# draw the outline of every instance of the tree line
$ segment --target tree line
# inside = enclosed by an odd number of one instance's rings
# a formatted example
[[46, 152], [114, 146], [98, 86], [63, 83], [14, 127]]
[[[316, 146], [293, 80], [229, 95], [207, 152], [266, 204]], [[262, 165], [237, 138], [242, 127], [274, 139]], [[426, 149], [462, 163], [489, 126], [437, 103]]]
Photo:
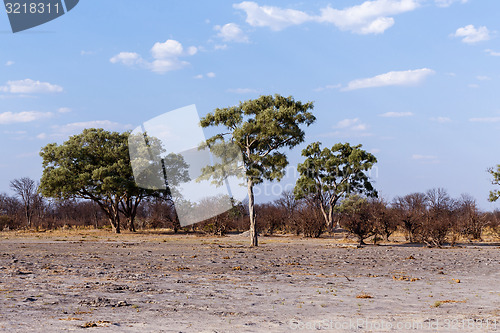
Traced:
[[[272, 233], [280, 230], [311, 237], [318, 237], [341, 227], [356, 235], [361, 245], [370, 236], [376, 241], [380, 238], [388, 239], [399, 228], [406, 233], [408, 241], [417, 241], [439, 247], [446, 241], [453, 243], [459, 236], [478, 240], [487, 224], [497, 231], [497, 213], [480, 213], [474, 199], [466, 195], [458, 199], [451, 199], [443, 188], [396, 198], [390, 204], [380, 199], [367, 174], [377, 161], [376, 157], [359, 146], [342, 143], [322, 148], [320, 142], [312, 142], [301, 152], [305, 160], [298, 165], [299, 178], [293, 191], [284, 192], [280, 199], [272, 203], [255, 206], [254, 187], [265, 181], [282, 180], [288, 163], [286, 151], [306, 141], [303, 127], [313, 124], [316, 119], [312, 112], [313, 102], [303, 103], [290, 97], [267, 95], [230, 107], [215, 110], [201, 119], [201, 126], [224, 129], [203, 143], [220, 162], [204, 167], [200, 178], [222, 185], [229, 175], [227, 166], [228, 152], [226, 148], [229, 144], [240, 149], [243, 159], [240, 171], [247, 186], [248, 198], [244, 206], [230, 198], [234, 208], [190, 228], [221, 234], [229, 230], [248, 227], [252, 246], [258, 246], [258, 231]], [[16, 197], [0, 196], [0, 226], [17, 227], [22, 214], [28, 228], [45, 224], [48, 228], [63, 220], [99, 226], [104, 224], [104, 219], [118, 234], [124, 225], [134, 232], [139, 222], [141, 227], [171, 227], [176, 233], [180, 228], [179, 219], [173, 203], [181, 197], [176, 188], [180, 183], [189, 181], [188, 165], [179, 154], [166, 154], [161, 141], [144, 133], [140, 134], [109, 132], [102, 129], [85, 129], [82, 133], [71, 137], [61, 145], [53, 143], [42, 148], [43, 174], [39, 184], [28, 178], [15, 179], [10, 185]], [[209, 198], [193, 204], [208, 210], [216, 204], [217, 198]], [[140, 174], [133, 174], [130, 155], [131, 150], [138, 159], [133, 161], [135, 167], [141, 170]], [[500, 180], [500, 165], [497, 170], [489, 169], [496, 185]], [[491, 191], [490, 200], [497, 201], [500, 191]], [[137, 186], [138, 182], [152, 184], [147, 189]], [[147, 144], [137, 145], [132, 143], [145, 140]]]

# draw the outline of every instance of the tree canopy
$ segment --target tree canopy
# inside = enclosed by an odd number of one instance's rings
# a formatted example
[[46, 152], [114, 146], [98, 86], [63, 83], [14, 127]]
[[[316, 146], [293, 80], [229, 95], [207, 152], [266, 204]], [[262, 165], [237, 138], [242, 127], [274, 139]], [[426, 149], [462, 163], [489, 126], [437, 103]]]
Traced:
[[[284, 176], [285, 168], [288, 164], [287, 157], [281, 148], [292, 148], [303, 142], [305, 138], [305, 134], [300, 125], [311, 125], [316, 119], [309, 110], [313, 109], [313, 102], [304, 103], [297, 101], [292, 97], [284, 97], [277, 94], [262, 96], [256, 99], [240, 102], [239, 105], [225, 108], [218, 108], [212, 113], [207, 114], [201, 121], [201, 127], [218, 126], [222, 127], [226, 130], [206, 140], [209, 147], [228, 141], [239, 147], [243, 155], [243, 167], [247, 185], [249, 200], [250, 229], [251, 245], [257, 247], [257, 232], [255, 226], [253, 186], [266, 180], [270, 181], [279, 180]], [[223, 168], [223, 164], [219, 163], [208, 170], [214, 178], [228, 176], [223, 172], [218, 174], [215, 170]], [[217, 155], [216, 151], [212, 149], [213, 154]]]
[[371, 169], [377, 161], [374, 155], [361, 149], [362, 145], [352, 146], [348, 143], [339, 143], [330, 148], [321, 149], [321, 142], [314, 142], [307, 146], [302, 152], [302, 156], [306, 157], [305, 161], [297, 166], [300, 175], [295, 187], [294, 192], [298, 199], [311, 196], [317, 201], [327, 225], [331, 229], [333, 226], [333, 211], [336, 204], [340, 198], [354, 194], [364, 194], [368, 196], [377, 196], [377, 192], [373, 187], [368, 176], [365, 172]]
[[120, 233], [119, 203], [125, 197], [128, 188], [134, 186], [132, 182], [133, 177], [128, 150], [128, 133], [109, 132], [102, 129], [86, 129], [80, 134], [72, 136], [60, 146], [53, 142], [42, 148], [40, 155], [43, 160], [43, 172], [40, 184], [40, 191], [44, 196], [59, 199], [76, 198], [89, 199], [94, 201], [103, 209], [116, 232]]

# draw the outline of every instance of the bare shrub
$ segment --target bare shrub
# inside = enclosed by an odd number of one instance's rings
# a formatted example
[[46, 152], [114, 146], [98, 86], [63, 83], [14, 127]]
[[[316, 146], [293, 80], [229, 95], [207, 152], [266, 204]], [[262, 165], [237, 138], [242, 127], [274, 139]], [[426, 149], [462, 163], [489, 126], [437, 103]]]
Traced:
[[365, 245], [364, 240], [376, 234], [376, 229], [374, 213], [370, 204], [367, 199], [354, 195], [344, 200], [338, 209], [341, 215], [341, 226], [357, 237], [360, 245]]
[[421, 228], [426, 216], [426, 210], [427, 198], [425, 194], [417, 192], [403, 196], [396, 197], [393, 202], [394, 213], [399, 220], [402, 227], [406, 233], [406, 239], [411, 243], [415, 242], [416, 234]]

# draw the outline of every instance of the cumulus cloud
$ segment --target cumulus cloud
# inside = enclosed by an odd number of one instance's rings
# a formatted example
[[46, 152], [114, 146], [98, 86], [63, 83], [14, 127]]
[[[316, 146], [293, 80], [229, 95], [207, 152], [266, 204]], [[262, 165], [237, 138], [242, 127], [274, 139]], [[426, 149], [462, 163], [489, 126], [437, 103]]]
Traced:
[[352, 81], [348, 83], [347, 87], [346, 87], [341, 90], [346, 91], [367, 88], [390, 86], [406, 86], [419, 84], [429, 76], [435, 73], [432, 69], [424, 68], [422, 69], [402, 71], [393, 71], [373, 77], [369, 78], [357, 79]]
[[132, 66], [134, 65], [143, 63], [144, 60], [142, 58], [138, 53], [130, 52], [120, 52], [120, 53], [112, 57], [110, 60], [111, 63], [121, 63], [127, 66]]
[[62, 92], [63, 88], [60, 86], [46, 82], [37, 81], [30, 79], [23, 79], [25, 80], [9, 81], [4, 86], [0, 86], [0, 91], [9, 93], [20, 94], [48, 93], [55, 93]]
[[243, 31], [237, 24], [233, 23], [228, 23], [223, 26], [217, 25], [213, 28], [218, 32], [217, 36], [223, 40], [223, 41], [228, 42], [247, 43], [249, 40]]
[[411, 112], [388, 112], [378, 115], [381, 117], [392, 118], [409, 117], [415, 115]]
[[394, 25], [395, 21], [392, 16], [400, 14], [405, 12], [412, 11], [419, 7], [418, 1], [414, 0], [376, 0], [372, 1], [366, 1], [360, 5], [354, 6], [340, 10], [329, 7], [321, 9], [321, 15], [317, 20], [321, 22], [325, 22], [332, 23], [340, 29], [350, 31], [361, 34], [378, 34], [382, 33], [389, 28]]
[[312, 20], [312, 17], [302, 11], [291, 9], [284, 9], [272, 6], [260, 6], [256, 3], [251, 1], [246, 1], [232, 5], [236, 9], [244, 10], [247, 16], [246, 21], [249, 25], [256, 27], [268, 27], [276, 31], [280, 30], [293, 25], [298, 25], [306, 22]]
[[26, 123], [35, 121], [46, 118], [52, 117], [54, 115], [50, 112], [45, 112], [47, 113], [35, 111], [25, 111], [16, 113], [12, 112], [8, 112], [0, 113], [0, 124]]
[[11, 66], [15, 64], [15, 62], [13, 61], [7, 61], [5, 64], [5, 66]]
[[464, 27], [458, 28], [453, 36], [455, 37], [462, 38], [462, 42], [466, 43], [471, 44], [483, 41], [486, 41], [490, 39], [490, 32], [487, 27], [483, 26], [477, 28], [473, 25], [468, 25]]
[[299, 25], [309, 21], [334, 24], [338, 29], [349, 31], [360, 34], [378, 34], [382, 33], [395, 24], [394, 16], [406, 12], [414, 10], [419, 7], [419, 0], [374, 0], [363, 2], [362, 4], [341, 9], [336, 9], [328, 6], [320, 10], [320, 15], [310, 15], [302, 11], [271, 6], [261, 6], [254, 2], [248, 1], [233, 5], [234, 8], [245, 11], [247, 16], [246, 22], [252, 26], [259, 27], [268, 27], [273, 30], [278, 31], [294, 25]]
[[143, 58], [140, 54], [133, 52], [122, 52], [110, 58], [110, 62], [115, 64], [118, 63], [131, 67], [136, 66], [150, 70], [154, 72], [162, 74], [171, 71], [180, 69], [189, 65], [189, 62], [179, 59], [182, 57], [194, 56], [198, 52], [198, 48], [194, 46], [184, 48], [182, 44], [175, 40], [169, 39], [164, 42], [156, 42], [151, 49], [151, 54], [153, 59], [149, 61]]

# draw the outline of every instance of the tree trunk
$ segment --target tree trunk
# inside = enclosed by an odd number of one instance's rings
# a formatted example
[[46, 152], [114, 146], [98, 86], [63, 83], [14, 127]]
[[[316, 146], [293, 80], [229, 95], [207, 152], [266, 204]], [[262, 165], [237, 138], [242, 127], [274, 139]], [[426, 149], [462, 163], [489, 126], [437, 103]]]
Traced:
[[135, 226], [134, 224], [135, 216], [130, 216], [129, 219], [129, 231], [134, 232], [136, 232]]
[[254, 212], [254, 200], [253, 187], [253, 183], [249, 178], [247, 182], [248, 190], [249, 201], [248, 204], [249, 209], [250, 227], [250, 234], [251, 246], [258, 246], [258, 238], [257, 234], [255, 217]]

